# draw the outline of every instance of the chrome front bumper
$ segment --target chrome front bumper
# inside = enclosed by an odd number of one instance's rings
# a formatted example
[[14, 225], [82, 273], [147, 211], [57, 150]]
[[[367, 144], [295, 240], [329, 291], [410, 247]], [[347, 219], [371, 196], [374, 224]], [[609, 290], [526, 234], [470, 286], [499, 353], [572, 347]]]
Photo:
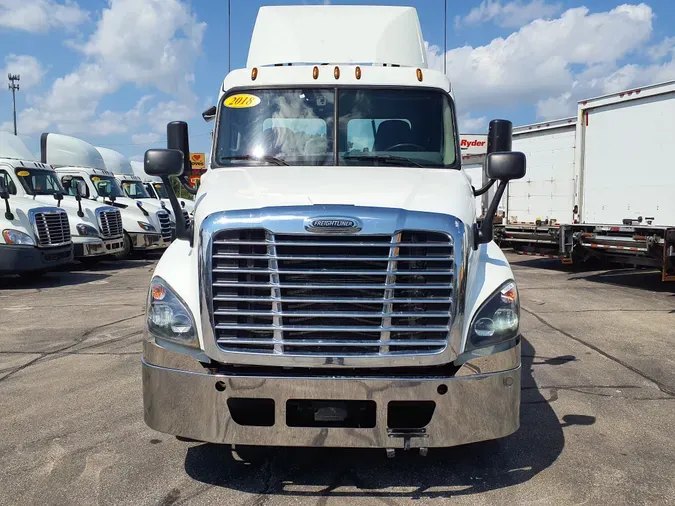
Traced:
[[114, 239], [86, 238], [82, 237], [73, 237], [74, 251], [74, 257], [76, 258], [102, 256], [103, 255], [111, 255], [122, 251], [124, 246], [123, 237], [121, 237]]
[[[175, 353], [146, 340], [144, 345], [143, 382], [145, 420], [150, 427], [158, 431], [208, 442], [276, 446], [375, 447], [388, 448], [417, 447], [446, 447], [503, 437], [515, 432], [519, 426], [520, 392], [520, 344], [508, 350], [467, 362], [453, 377], [330, 378], [326, 377], [251, 376], [218, 374], [208, 370], [195, 359], [180, 353]], [[374, 428], [289, 427], [287, 421], [287, 404], [288, 400], [312, 400], [335, 401], [359, 400], [376, 402]], [[434, 401], [435, 408], [429, 422], [422, 430], [408, 431], [389, 429], [388, 424], [388, 406], [391, 401]], [[233, 420], [227, 399], [273, 399], [274, 420], [270, 426], [240, 425]]]
[[168, 243], [165, 242], [161, 234], [153, 233], [155, 234], [147, 233], [128, 233], [134, 250], [148, 250], [168, 247]]

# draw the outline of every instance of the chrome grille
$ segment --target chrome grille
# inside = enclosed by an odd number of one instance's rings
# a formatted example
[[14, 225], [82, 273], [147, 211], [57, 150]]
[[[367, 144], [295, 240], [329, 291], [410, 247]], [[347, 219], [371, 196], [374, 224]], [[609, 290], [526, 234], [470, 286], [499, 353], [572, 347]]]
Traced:
[[71, 236], [68, 218], [66, 212], [60, 209], [43, 211], [32, 214], [32, 220], [38, 241], [38, 245], [44, 247], [64, 245], [71, 242]]
[[160, 224], [160, 231], [162, 236], [165, 241], [171, 241], [173, 234], [173, 227], [170, 219], [169, 212], [162, 210], [157, 212], [157, 216]]
[[96, 212], [101, 233], [104, 238], [117, 238], [123, 236], [123, 227], [121, 214], [119, 210], [114, 208], [98, 208]]
[[189, 226], [191, 222], [188, 211], [184, 209], [183, 208], [182, 213], [184, 220], [186, 226]]
[[454, 250], [451, 236], [435, 232], [407, 230], [392, 235], [289, 235], [273, 234], [261, 228], [218, 231], [213, 238], [212, 265], [212, 305], [216, 342], [222, 351], [264, 354], [336, 356], [383, 356], [407, 354], [436, 354], [447, 346], [452, 323], [454, 284]]

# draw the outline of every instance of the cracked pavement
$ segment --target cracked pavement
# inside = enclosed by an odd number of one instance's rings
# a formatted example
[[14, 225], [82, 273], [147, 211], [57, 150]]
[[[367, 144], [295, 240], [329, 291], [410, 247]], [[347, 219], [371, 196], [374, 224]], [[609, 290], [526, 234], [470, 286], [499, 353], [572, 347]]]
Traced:
[[140, 364], [142, 320], [147, 286], [155, 261], [151, 258], [53, 273], [36, 282], [0, 277], [0, 429], [0, 504], [73, 505], [109, 504], [170, 505], [177, 504], [310, 505], [442, 503], [483, 504], [663, 504], [675, 502], [675, 285], [661, 283], [658, 274], [628, 270], [574, 272], [560, 267], [555, 261], [510, 256], [522, 298], [523, 368], [521, 429], [503, 440], [429, 452], [427, 457], [397, 451], [396, 459], [387, 459], [383, 450], [237, 448], [180, 441], [145, 427], [142, 415]]

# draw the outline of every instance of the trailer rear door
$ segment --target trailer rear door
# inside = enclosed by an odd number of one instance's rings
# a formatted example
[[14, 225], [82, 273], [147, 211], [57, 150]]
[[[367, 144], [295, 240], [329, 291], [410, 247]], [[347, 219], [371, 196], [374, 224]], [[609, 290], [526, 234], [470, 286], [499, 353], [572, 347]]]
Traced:
[[548, 128], [544, 124], [542, 129], [538, 129], [522, 131], [514, 130], [513, 139], [513, 150], [524, 152], [527, 158], [527, 171], [524, 179], [511, 181], [508, 190], [508, 222], [536, 222], [536, 220], [554, 220], [560, 223], [571, 223], [573, 215], [575, 184], [575, 146], [576, 128], [574, 120], [561, 120], [566, 122], [562, 125]]
[[[617, 95], [614, 99], [596, 99], [599, 106], [594, 106], [593, 100], [582, 106], [583, 149], [581, 153], [582, 178], [581, 183], [581, 221], [587, 223], [621, 224], [624, 219], [653, 218], [653, 225], [675, 225], [675, 161], [673, 157], [673, 145], [675, 137], [675, 93], [670, 85], [665, 93], [651, 89]], [[651, 92], [652, 96], [643, 97]]]

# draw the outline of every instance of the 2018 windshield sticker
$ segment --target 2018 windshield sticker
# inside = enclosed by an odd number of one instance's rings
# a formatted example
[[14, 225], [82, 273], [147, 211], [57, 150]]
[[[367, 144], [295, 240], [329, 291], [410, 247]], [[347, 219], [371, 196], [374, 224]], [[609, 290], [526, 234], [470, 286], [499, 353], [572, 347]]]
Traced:
[[92, 181], [96, 182], [101, 180], [100, 178], [96, 176], [93, 176], [91, 177]]
[[17, 175], [21, 177], [26, 177], [30, 176], [30, 172], [26, 171], [21, 171], [17, 172]]
[[254, 95], [246, 94], [236, 94], [226, 98], [223, 104], [225, 107], [232, 108], [248, 108], [256, 106], [261, 102], [260, 98]]

